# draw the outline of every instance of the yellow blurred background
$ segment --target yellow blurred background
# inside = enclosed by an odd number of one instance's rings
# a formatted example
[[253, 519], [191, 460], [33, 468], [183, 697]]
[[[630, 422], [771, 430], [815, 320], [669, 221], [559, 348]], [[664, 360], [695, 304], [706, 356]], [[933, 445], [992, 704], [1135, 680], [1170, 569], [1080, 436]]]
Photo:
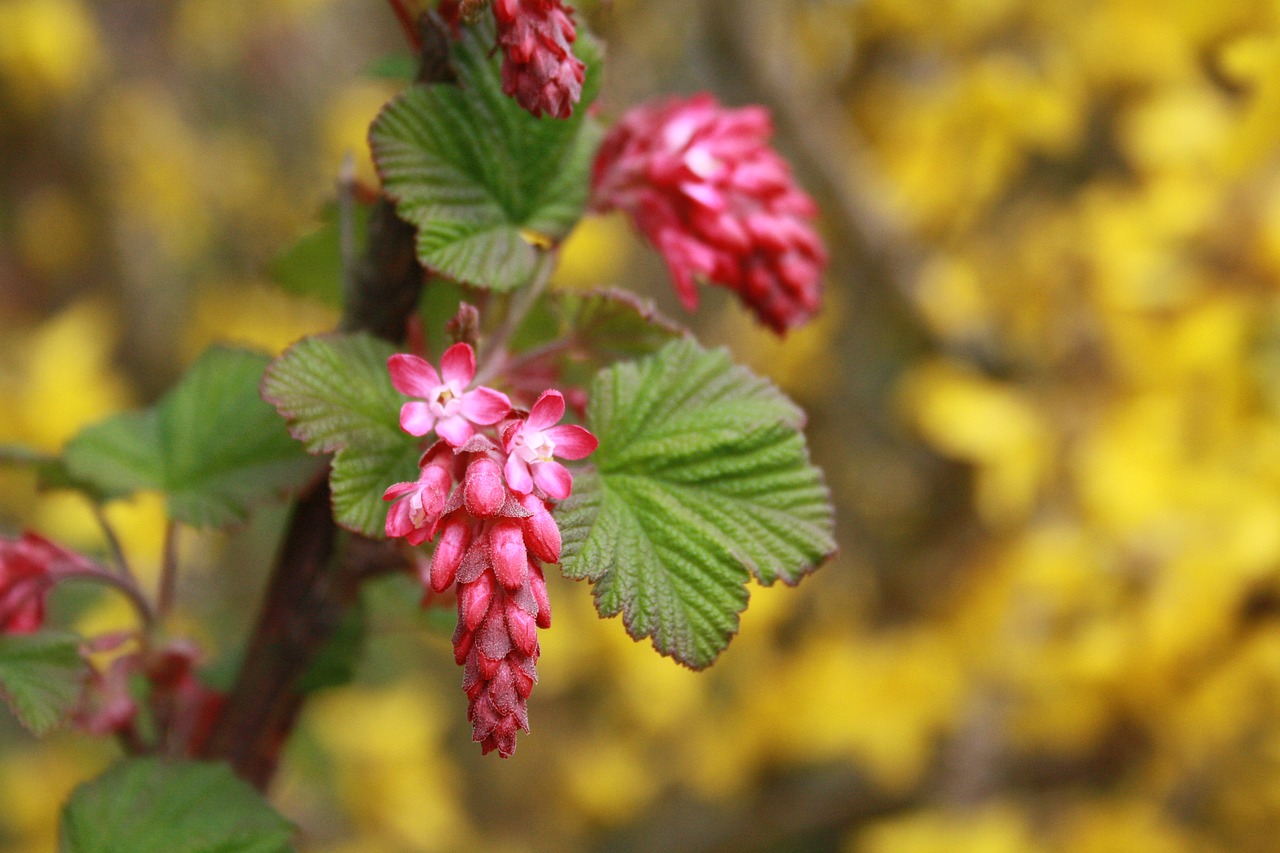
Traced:
[[[763, 102], [775, 111], [779, 145], [821, 204], [833, 261], [824, 316], [779, 343], [722, 293], [707, 291], [696, 329], [779, 383], [810, 411], [809, 440], [836, 498], [842, 556], [794, 589], [755, 590], [739, 636], [710, 672], [686, 672], [594, 616], [587, 587], [552, 579], [555, 626], [545, 634], [530, 733], [510, 762], [478, 755], [440, 613], [418, 614], [413, 584], [395, 579], [372, 588], [369, 656], [354, 684], [319, 695], [308, 709], [272, 796], [316, 853], [451, 851], [830, 851], [880, 853], [1274, 851], [1280, 832], [1280, 4], [1250, 0], [615, 0], [582, 9], [610, 45], [604, 116], [657, 93], [712, 88], [728, 103]], [[378, 58], [401, 50], [392, 13], [374, 0], [0, 0], [0, 438], [54, 450], [86, 422], [154, 398], [208, 341], [227, 338], [273, 349], [334, 323], [333, 310], [274, 290], [265, 272], [276, 253], [316, 224], [347, 150], [367, 181], [366, 125], [398, 84], [368, 74]], [[115, 746], [64, 734], [39, 743], [0, 721], [0, 850], [52, 850], [61, 798], [115, 757]], [[186, 536], [179, 623], [222, 659], [245, 626], [279, 511], [223, 536]], [[656, 261], [615, 217], [585, 223], [566, 246], [559, 286], [623, 284], [685, 320]], [[36, 492], [30, 475], [0, 470], [0, 529], [29, 526], [78, 548], [103, 548], [92, 514], [72, 496]], [[154, 579], [163, 520], [158, 501], [143, 498], [108, 509], [138, 567]], [[79, 598], [62, 607], [86, 631], [128, 619], [115, 601]]]

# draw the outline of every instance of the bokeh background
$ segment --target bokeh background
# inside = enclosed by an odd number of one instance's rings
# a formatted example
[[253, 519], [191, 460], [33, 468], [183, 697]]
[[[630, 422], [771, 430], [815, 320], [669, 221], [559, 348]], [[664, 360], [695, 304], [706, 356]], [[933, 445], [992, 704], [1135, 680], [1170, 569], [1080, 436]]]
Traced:
[[[794, 589], [756, 589], [737, 640], [708, 673], [686, 672], [593, 615], [586, 586], [553, 580], [555, 627], [545, 634], [532, 726], [512, 761], [481, 756], [470, 740], [445, 615], [419, 612], [412, 583], [394, 578], [369, 589], [369, 652], [354, 684], [319, 695], [309, 707], [272, 796], [316, 853], [451, 851], [834, 851], [892, 853], [1271, 851], [1280, 835], [1280, 5], [1254, 0], [614, 0], [581, 10], [610, 46], [604, 116], [661, 93], [712, 89], [727, 103], [762, 102], [774, 110], [780, 147], [819, 202], [833, 259], [823, 317], [779, 343], [723, 293], [708, 292], [698, 317], [682, 317], [658, 261], [614, 218], [585, 222], [567, 247], [557, 286], [623, 285], [641, 291], [776, 381], [810, 411], [809, 441], [837, 500], [841, 556]], [[0, 0], [0, 438], [53, 450], [88, 421], [154, 399], [207, 342], [225, 338], [273, 349], [334, 323], [332, 308], [283, 293], [268, 279], [273, 257], [317, 224], [347, 151], [367, 181], [366, 124], [400, 84], [375, 73], [403, 48], [391, 12], [376, 0]], [[282, 515], [271, 509], [250, 527], [215, 537], [186, 532], [176, 625], [207, 645], [214, 675], [247, 625]], [[115, 746], [68, 734], [37, 742], [0, 720], [0, 850], [51, 850], [65, 793], [114, 759]], [[104, 547], [90, 512], [72, 495], [37, 492], [29, 474], [0, 470], [0, 530], [27, 526], [88, 551]], [[158, 500], [143, 498], [109, 507], [136, 565], [154, 578], [164, 521]], [[62, 617], [91, 632], [128, 620], [118, 602], [69, 591], [56, 603]]]

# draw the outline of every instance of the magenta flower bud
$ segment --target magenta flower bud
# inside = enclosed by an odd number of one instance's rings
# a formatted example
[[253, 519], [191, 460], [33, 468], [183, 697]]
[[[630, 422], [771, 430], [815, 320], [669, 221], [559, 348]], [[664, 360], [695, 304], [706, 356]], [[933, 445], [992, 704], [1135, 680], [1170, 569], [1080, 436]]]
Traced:
[[485, 571], [472, 583], [460, 585], [458, 592], [458, 603], [459, 617], [469, 631], [474, 631], [481, 623], [488, 611], [493, 597], [494, 587], [493, 574]]
[[537, 118], [545, 114], [563, 119], [570, 116], [573, 105], [580, 100], [586, 66], [572, 54], [570, 44], [577, 38], [571, 11], [558, 0], [494, 0], [492, 7], [497, 27], [497, 41], [505, 53], [502, 69], [503, 93], [515, 98], [522, 107]]
[[528, 559], [520, 520], [505, 518], [498, 521], [490, 531], [491, 550], [493, 567], [498, 580], [506, 589], [513, 590], [521, 586], [527, 577]]
[[453, 513], [445, 522], [431, 562], [430, 577], [431, 588], [436, 592], [442, 592], [453, 583], [458, 569], [471, 539], [471, 521], [458, 513]]
[[[455, 633], [454, 642], [455, 660], [456, 664], [461, 666], [466, 664], [468, 657], [472, 650], [475, 637], [475, 632], [470, 630], [463, 630]], [[465, 627], [461, 623], [459, 627]]]
[[524, 655], [532, 657], [538, 648], [537, 629], [535, 617], [531, 616], [520, 608], [512, 605], [507, 607], [505, 611], [508, 629], [513, 645]]
[[537, 627], [545, 629], [551, 626], [551, 609], [544, 575], [540, 567], [535, 563], [531, 562], [529, 579], [531, 592], [538, 606], [536, 621]]
[[559, 561], [562, 542], [558, 526], [548, 511], [546, 502], [531, 493], [519, 496], [519, 502], [532, 515], [520, 519], [525, 545], [534, 556], [544, 561], [554, 563]]
[[502, 469], [495, 461], [487, 456], [480, 456], [469, 465], [464, 476], [463, 485], [464, 504], [468, 512], [476, 518], [489, 518], [498, 512], [505, 503], [506, 495]]
[[487, 681], [491, 680], [494, 678], [501, 663], [501, 659], [493, 659], [482, 653], [476, 655], [478, 671], [481, 677]]
[[518, 699], [512, 668], [504, 661], [499, 666], [489, 686], [489, 698], [495, 710], [503, 716], [509, 715], [514, 712]]
[[534, 679], [517, 668], [513, 673], [517, 693], [522, 699], [526, 699], [531, 695], [534, 684]]
[[606, 136], [593, 167], [592, 207], [601, 212], [619, 208], [629, 215], [638, 231], [662, 254], [682, 302], [692, 311], [698, 303], [698, 279], [733, 289], [761, 322], [780, 334], [809, 320], [819, 307], [826, 252], [811, 222], [818, 212], [813, 200], [796, 186], [787, 163], [767, 143], [773, 130], [767, 112], [759, 107], [727, 109], [705, 94], [686, 99], [673, 99], [632, 109]]

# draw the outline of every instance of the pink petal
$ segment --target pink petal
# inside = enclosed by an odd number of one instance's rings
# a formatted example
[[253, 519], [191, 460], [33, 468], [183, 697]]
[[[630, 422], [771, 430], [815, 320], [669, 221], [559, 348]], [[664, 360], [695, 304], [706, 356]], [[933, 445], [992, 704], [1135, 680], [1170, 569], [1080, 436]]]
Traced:
[[393, 500], [406, 494], [418, 488], [419, 483], [415, 482], [401, 482], [388, 487], [384, 492], [383, 500], [388, 501]]
[[476, 371], [475, 355], [471, 346], [465, 343], [457, 343], [446, 350], [442, 358], [441, 369], [445, 384], [460, 389], [465, 388], [472, 380]]
[[557, 423], [564, 416], [565, 404], [563, 396], [558, 390], [550, 389], [542, 394], [534, 404], [524, 427], [526, 431], [536, 432], [541, 431]]
[[533, 477], [536, 484], [554, 500], [563, 500], [570, 495], [572, 487], [572, 476], [564, 466], [557, 462], [552, 461], [533, 464]]
[[431, 412], [427, 403], [420, 401], [411, 401], [402, 406], [400, 416], [400, 424], [402, 429], [411, 435], [418, 436], [424, 435], [431, 431], [435, 421], [435, 417]]
[[515, 455], [510, 455], [505, 466], [505, 475], [508, 486], [514, 492], [521, 494], [527, 494], [532, 491], [533, 483], [527, 463]]
[[545, 434], [555, 443], [554, 455], [561, 458], [574, 460], [583, 458], [592, 453], [598, 446], [598, 439], [587, 429], [578, 425], [558, 425], [545, 430]]
[[481, 386], [462, 395], [461, 413], [474, 424], [488, 425], [496, 423], [506, 416], [511, 409], [510, 399], [504, 394], [488, 387]]
[[388, 359], [388, 366], [393, 385], [400, 393], [412, 396], [429, 397], [441, 384], [440, 377], [432, 366], [422, 358], [411, 354], [395, 354]]
[[460, 415], [456, 415], [441, 419], [435, 426], [437, 434], [450, 445], [458, 447], [466, 443], [474, 435], [474, 430], [469, 421]]
[[414, 526], [410, 518], [410, 508], [407, 501], [396, 504], [389, 508], [385, 523], [385, 533], [387, 537], [392, 538], [401, 537], [412, 531]]

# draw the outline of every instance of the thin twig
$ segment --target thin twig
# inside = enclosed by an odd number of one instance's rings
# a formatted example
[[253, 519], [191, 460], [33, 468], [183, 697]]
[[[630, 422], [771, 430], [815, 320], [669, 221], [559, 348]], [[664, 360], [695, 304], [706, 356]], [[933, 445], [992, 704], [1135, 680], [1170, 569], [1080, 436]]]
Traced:
[[90, 501], [93, 513], [102, 531], [113, 560], [117, 573], [136, 584], [136, 577], [132, 571], [118, 536], [106, 515], [103, 506], [95, 501]]
[[162, 620], [170, 613], [175, 600], [177, 575], [177, 534], [178, 526], [176, 521], [170, 519], [166, 525], [164, 536], [161, 571], [158, 588], [156, 609], [158, 618]]
[[479, 385], [503, 369], [508, 354], [507, 347], [510, 340], [545, 289], [555, 266], [557, 251], [541, 251], [529, 283], [511, 296], [506, 315], [501, 326], [486, 342], [480, 356], [478, 369], [472, 383]]
[[149, 634], [157, 620], [157, 614], [138, 585], [130, 578], [126, 578], [102, 565], [85, 560], [82, 565], [73, 568], [59, 569], [50, 576], [50, 583], [59, 583], [65, 580], [88, 580], [107, 586], [123, 594], [133, 607], [139, 618], [143, 635]]

